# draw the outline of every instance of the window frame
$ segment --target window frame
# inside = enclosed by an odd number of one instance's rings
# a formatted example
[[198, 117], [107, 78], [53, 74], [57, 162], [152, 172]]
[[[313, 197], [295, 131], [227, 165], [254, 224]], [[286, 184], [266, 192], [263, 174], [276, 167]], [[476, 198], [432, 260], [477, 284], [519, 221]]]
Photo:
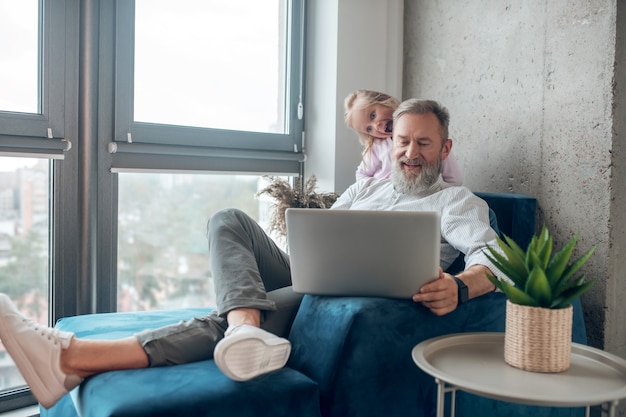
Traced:
[[41, 29], [39, 35], [39, 113], [29, 113], [0, 111], [0, 154], [7, 156], [30, 156], [37, 157], [62, 158], [64, 153], [71, 148], [70, 142], [65, 139], [66, 81], [66, 66], [68, 62], [66, 54], [66, 40], [68, 33], [72, 31], [72, 24], [66, 28], [67, 18], [64, 2], [56, 0], [39, 0], [39, 25]]
[[299, 175], [304, 158], [303, 147], [304, 117], [303, 108], [304, 46], [305, 0], [284, 0], [287, 18], [287, 50], [286, 75], [288, 92], [285, 117], [287, 132], [283, 134], [252, 132], [137, 122], [133, 120], [133, 99], [134, 89], [133, 76], [135, 1], [117, 1], [115, 16], [117, 24], [115, 38], [115, 87], [114, 138], [106, 145], [112, 156], [111, 167], [113, 172], [140, 170], [160, 170], [229, 171], [256, 173], [283, 173]]

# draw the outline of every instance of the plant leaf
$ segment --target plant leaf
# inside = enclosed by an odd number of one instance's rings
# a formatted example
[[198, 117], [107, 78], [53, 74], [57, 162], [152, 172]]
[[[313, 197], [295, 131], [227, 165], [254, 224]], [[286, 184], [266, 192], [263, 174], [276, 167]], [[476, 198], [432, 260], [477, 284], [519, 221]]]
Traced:
[[552, 254], [553, 240], [551, 236], [547, 235], [547, 239], [543, 240], [542, 244], [537, 253], [537, 255], [541, 263], [541, 268], [545, 271], [549, 263], [551, 254]]
[[512, 285], [505, 281], [500, 281], [501, 286], [500, 288], [505, 294], [508, 299], [513, 303], [520, 305], [532, 306], [536, 307], [540, 307], [539, 303], [529, 295], [522, 290]]
[[491, 255], [489, 253], [483, 252], [488, 259], [503, 273], [512, 280], [515, 285], [524, 289], [526, 280], [527, 274], [522, 272], [522, 274], [518, 271], [509, 263], [507, 258], [501, 254], [491, 247], [487, 246], [487, 248]]
[[506, 243], [520, 259], [523, 262], [525, 258], [525, 251], [512, 239], [506, 235], [503, 235], [504, 239]]
[[566, 268], [577, 240], [577, 236], [574, 236], [564, 247], [555, 254], [550, 263], [546, 271], [547, 276], [552, 288], [555, 289], [560, 281], [562, 275]]
[[542, 246], [543, 246], [549, 235], [546, 225], [544, 224], [541, 229], [539, 234], [533, 237], [531, 241], [532, 248], [532, 252], [536, 253], [537, 255], [540, 251]]
[[569, 279], [572, 276], [581, 268], [595, 251], [595, 246], [590, 249], [583, 255], [577, 259], [570, 265], [566, 269], [562, 275], [559, 279], [556, 285], [557, 288], [562, 288]]
[[506, 243], [499, 238], [497, 238], [498, 244], [505, 254], [507, 259], [511, 265], [517, 272], [520, 277], [523, 277], [528, 274], [525, 263], [525, 256], [519, 247], [513, 240], [508, 238], [505, 235]]
[[565, 290], [559, 296], [554, 299], [550, 308], [561, 308], [565, 307], [571, 303], [575, 298], [579, 297], [589, 289], [594, 283], [594, 281], [590, 281], [580, 285], [578, 285]]
[[493, 275], [486, 273], [487, 278], [495, 285], [497, 289], [499, 289], [504, 292], [503, 288], [502, 287], [502, 281]]
[[[525, 278], [528, 273], [525, 264], [523, 251], [520, 256], [517, 250], [498, 237], [496, 239], [498, 245], [504, 254], [504, 257], [492, 248], [488, 247], [489, 250], [492, 255], [497, 258], [500, 263], [508, 266], [515, 271], [515, 275], [525, 282]], [[516, 245], [515, 245], [518, 249], [520, 248]]]
[[553, 296], [555, 297], [559, 296], [566, 291], [570, 290], [571, 288], [578, 287], [583, 285], [585, 281], [585, 276], [584, 274], [575, 279], [571, 279], [567, 281], [561, 282], [558, 288], [553, 292]]
[[543, 307], [547, 307], [551, 304], [552, 298], [552, 290], [543, 269], [539, 266], [535, 266], [529, 275], [525, 290], [526, 293], [535, 300]]
[[537, 241], [538, 237], [536, 235], [532, 237], [527, 250], [525, 253], [526, 257], [528, 257], [528, 254], [531, 252], [536, 252]]
[[542, 269], [543, 270], [542, 262], [537, 253], [529, 250], [527, 254], [526, 260], [526, 264], [529, 271], [531, 271], [535, 268], [538, 267]]

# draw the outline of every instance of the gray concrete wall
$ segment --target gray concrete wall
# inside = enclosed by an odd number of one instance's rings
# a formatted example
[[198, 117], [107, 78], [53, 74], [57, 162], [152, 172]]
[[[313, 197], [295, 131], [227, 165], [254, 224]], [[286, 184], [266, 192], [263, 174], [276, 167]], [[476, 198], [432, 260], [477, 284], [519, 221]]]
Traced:
[[[623, 255], [626, 251], [626, 176], [626, 110], [626, 2], [620, 0], [617, 4], [616, 25], [617, 31], [615, 61], [615, 86], [613, 92], [614, 99], [613, 108], [613, 128], [611, 192], [610, 235], [610, 250], [608, 258], [609, 269], [608, 273], [610, 278], [606, 288], [608, 310], [606, 316], [606, 323], [605, 346], [626, 358], [626, 326], [624, 322], [626, 318], [626, 260]], [[622, 410], [626, 409], [626, 405], [622, 404]], [[622, 416], [626, 415], [623, 411]]]
[[528, 194], [537, 197], [539, 210], [537, 226], [545, 222], [560, 246], [576, 233], [580, 235], [577, 251], [578, 256], [594, 244], [597, 251], [583, 271], [597, 283], [582, 299], [590, 344], [626, 358], [626, 275], [626, 258], [619, 252], [626, 246], [625, 179], [624, 107], [625, 82], [623, 37], [625, 33], [622, 14], [625, 2], [613, 0], [516, 0], [505, 2], [498, 0], [447, 0], [429, 1], [405, 0], [403, 98], [414, 97], [434, 98], [447, 106], [451, 113], [451, 135], [454, 140], [453, 152], [461, 164], [467, 186], [474, 190]]

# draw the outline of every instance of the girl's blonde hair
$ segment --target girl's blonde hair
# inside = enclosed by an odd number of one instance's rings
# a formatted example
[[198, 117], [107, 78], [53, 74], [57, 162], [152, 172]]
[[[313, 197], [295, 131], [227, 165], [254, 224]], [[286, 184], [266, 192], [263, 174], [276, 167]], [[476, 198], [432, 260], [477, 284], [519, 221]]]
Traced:
[[358, 98], [362, 98], [363, 105], [358, 108], [363, 108], [375, 104], [379, 104], [387, 107], [394, 111], [400, 104], [396, 98], [385, 93], [365, 89], [361, 89], [353, 92], [346, 97], [344, 101], [344, 119], [347, 126], [352, 129], [355, 130], [360, 142], [364, 147], [362, 154], [364, 157], [370, 150], [374, 141], [374, 137], [366, 133], [356, 131], [354, 128], [351, 124], [352, 114], [355, 109], [354, 104]]

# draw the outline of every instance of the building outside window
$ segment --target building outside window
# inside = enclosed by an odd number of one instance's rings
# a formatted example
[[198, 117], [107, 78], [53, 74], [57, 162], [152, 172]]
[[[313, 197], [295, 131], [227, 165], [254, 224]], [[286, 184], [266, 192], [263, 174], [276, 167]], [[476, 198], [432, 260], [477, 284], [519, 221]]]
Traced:
[[[207, 247], [206, 224], [211, 215], [220, 209], [234, 207], [244, 211], [267, 228], [272, 202], [262, 196], [257, 198], [256, 194], [265, 183], [264, 177], [256, 175], [217, 174], [125, 173], [119, 175], [118, 258], [117, 311], [128, 311], [178, 308], [216, 305], [215, 301]], [[275, 239], [279, 245], [285, 244], [279, 239]]]
[[[12, 298], [21, 310], [39, 323], [48, 324], [49, 228], [49, 161], [41, 159], [0, 157], [0, 292], [5, 293]], [[24, 385], [24, 381], [6, 352], [4, 346], [0, 345], [0, 390], [6, 390]]]

